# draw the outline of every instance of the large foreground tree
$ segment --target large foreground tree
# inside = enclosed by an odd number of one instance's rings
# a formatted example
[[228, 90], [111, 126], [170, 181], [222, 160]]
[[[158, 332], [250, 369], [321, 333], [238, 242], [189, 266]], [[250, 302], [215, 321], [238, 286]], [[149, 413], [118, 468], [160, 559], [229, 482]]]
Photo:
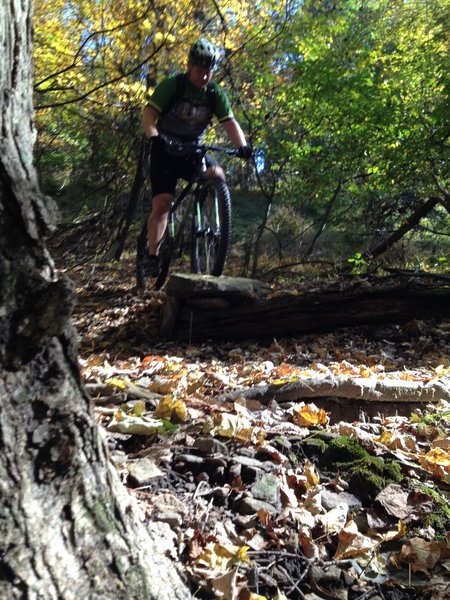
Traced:
[[157, 551], [157, 538], [151, 538], [131, 500], [110, 463], [81, 384], [70, 316], [75, 297], [71, 284], [56, 272], [43, 240], [54, 225], [55, 217], [51, 202], [40, 194], [32, 161], [33, 132], [31, 90], [31, 0], [2, 0], [0, 7], [0, 207], [0, 598], [61, 599], [129, 599], [133, 598], [182, 599], [191, 597], [169, 560]]

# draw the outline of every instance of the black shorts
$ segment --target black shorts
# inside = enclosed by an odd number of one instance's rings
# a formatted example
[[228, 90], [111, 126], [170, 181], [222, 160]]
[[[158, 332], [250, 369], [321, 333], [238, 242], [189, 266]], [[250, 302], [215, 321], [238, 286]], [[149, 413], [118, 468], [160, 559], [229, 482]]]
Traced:
[[[197, 171], [198, 167], [198, 157], [191, 155], [186, 157], [169, 155], [164, 150], [164, 145], [156, 141], [152, 143], [150, 166], [150, 178], [152, 193], [153, 196], [163, 193], [168, 193], [174, 195], [178, 179], [182, 179], [189, 181]], [[204, 169], [213, 166], [217, 166], [217, 161], [206, 154]]]

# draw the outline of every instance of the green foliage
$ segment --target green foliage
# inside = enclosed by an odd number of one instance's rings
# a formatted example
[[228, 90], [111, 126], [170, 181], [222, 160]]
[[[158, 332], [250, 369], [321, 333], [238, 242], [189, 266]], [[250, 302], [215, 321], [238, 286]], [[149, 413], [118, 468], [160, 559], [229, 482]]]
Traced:
[[347, 259], [347, 261], [352, 267], [351, 274], [357, 275], [361, 275], [366, 271], [367, 263], [363, 256], [361, 252], [356, 252], [353, 257]]
[[[132, 183], [140, 134], [140, 112], [147, 92], [164, 73], [184, 68], [188, 44], [201, 33], [225, 48], [225, 57], [216, 77], [229, 89], [237, 117], [257, 150], [257, 184], [265, 200], [284, 208], [272, 213], [270, 226], [275, 230], [274, 219], [286, 209], [297, 224], [307, 223], [308, 229], [298, 244], [287, 244], [283, 251], [300, 255], [307, 250], [325, 257], [336, 253], [329, 241], [339, 240], [341, 260], [358, 253], [395, 229], [430, 196], [445, 198], [448, 174], [446, 167], [447, 137], [447, 7], [445, 2], [372, 0], [364, 3], [346, 0], [333, 6], [309, 0], [303, 3], [249, 2], [179, 2], [169, 14], [160, 1], [147, 5], [128, 0], [98, 2], [94, 1], [40, 0], [36, 2], [35, 98], [38, 134], [36, 160], [45, 192], [67, 191], [72, 203], [81, 201], [71, 190], [78, 189], [80, 180], [109, 198], [126, 194]], [[450, 246], [445, 234], [450, 224], [448, 212], [437, 208], [407, 242], [411, 248], [429, 254], [441, 269]], [[246, 217], [254, 232], [265, 215], [251, 209]], [[233, 183], [244, 177], [232, 161], [227, 168]], [[359, 271], [366, 265], [351, 263]]]

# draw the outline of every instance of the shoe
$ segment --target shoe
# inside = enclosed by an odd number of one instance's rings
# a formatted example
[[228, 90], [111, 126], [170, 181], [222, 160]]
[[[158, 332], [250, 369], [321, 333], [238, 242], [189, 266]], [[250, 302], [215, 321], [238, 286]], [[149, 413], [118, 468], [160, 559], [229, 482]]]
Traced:
[[157, 277], [159, 270], [159, 256], [146, 254], [144, 262], [144, 272], [147, 277]]

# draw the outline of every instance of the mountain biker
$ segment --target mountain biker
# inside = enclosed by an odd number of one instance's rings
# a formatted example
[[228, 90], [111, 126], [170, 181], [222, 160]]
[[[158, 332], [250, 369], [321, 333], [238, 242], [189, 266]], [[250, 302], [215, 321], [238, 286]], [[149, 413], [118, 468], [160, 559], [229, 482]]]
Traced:
[[[252, 151], [239, 124], [235, 118], [225, 91], [211, 80], [219, 59], [219, 49], [202, 37], [191, 46], [187, 64], [187, 72], [182, 78], [184, 87], [173, 105], [173, 98], [179, 86], [180, 75], [171, 75], [162, 80], [155, 88], [143, 112], [142, 121], [145, 137], [151, 141], [150, 162], [150, 179], [152, 191], [152, 207], [147, 226], [147, 263], [145, 269], [147, 276], [156, 276], [158, 272], [158, 251], [165, 229], [178, 178], [189, 180], [195, 172], [196, 168], [192, 150], [186, 155], [179, 151], [177, 155], [164, 140], [168, 139], [177, 142], [200, 142], [214, 113], [231, 142], [238, 148], [238, 156], [247, 159], [252, 156]], [[206, 175], [225, 179], [224, 171], [211, 156], [206, 156]]]

